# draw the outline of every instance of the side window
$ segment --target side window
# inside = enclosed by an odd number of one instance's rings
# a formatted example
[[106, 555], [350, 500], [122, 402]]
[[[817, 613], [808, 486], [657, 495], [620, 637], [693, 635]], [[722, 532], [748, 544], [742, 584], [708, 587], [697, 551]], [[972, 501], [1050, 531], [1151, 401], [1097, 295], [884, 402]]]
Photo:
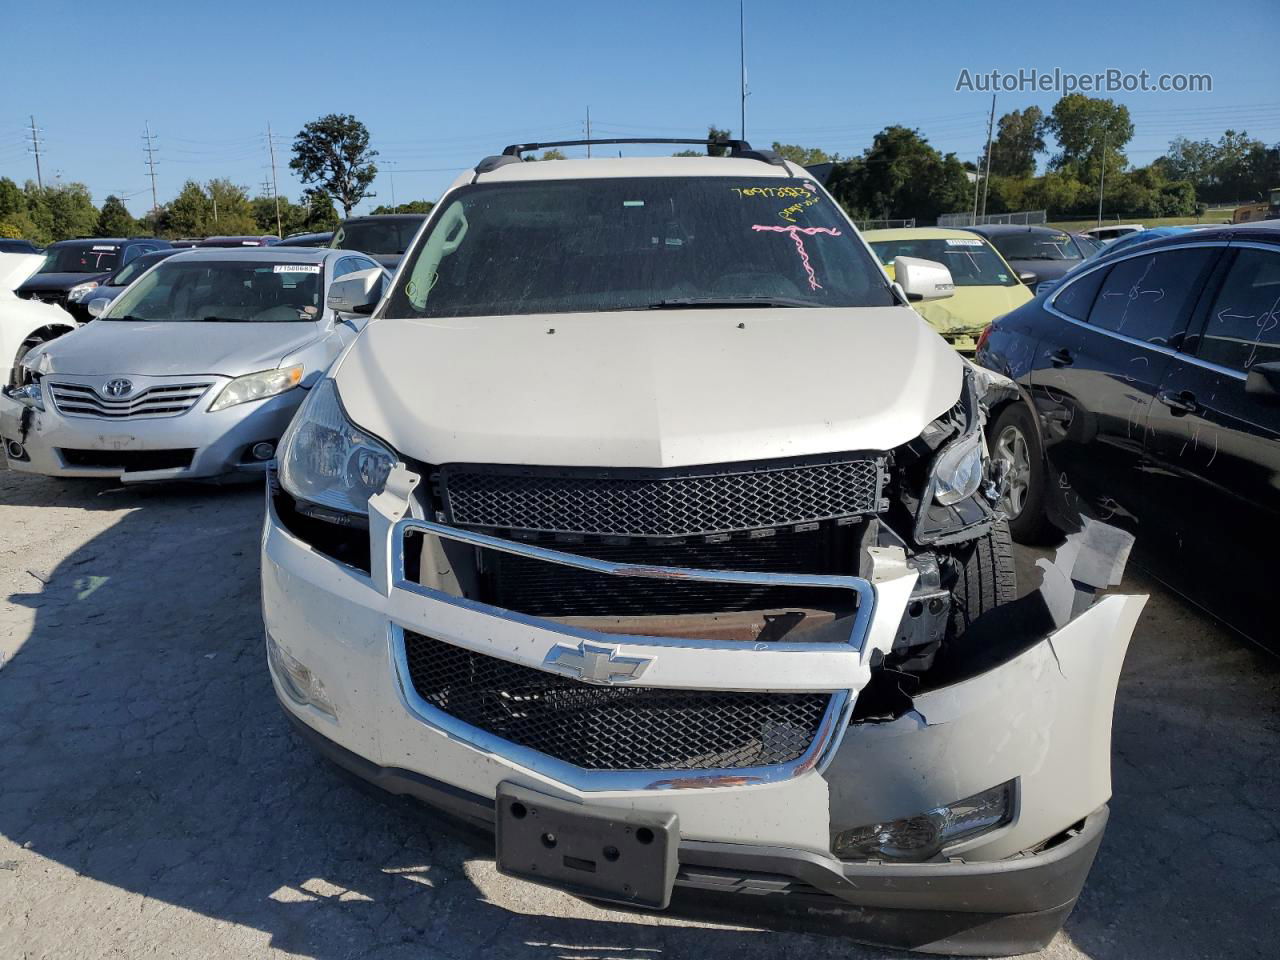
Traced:
[[1201, 359], [1242, 371], [1258, 363], [1280, 361], [1280, 253], [1245, 247], [1239, 251], [1209, 312], [1197, 353]]
[[1100, 268], [1070, 283], [1057, 294], [1052, 305], [1062, 313], [1077, 320], [1086, 320], [1093, 305], [1100, 286], [1109, 272], [1107, 268]]
[[337, 279], [345, 275], [364, 268], [358, 259], [347, 257], [338, 261], [333, 272], [333, 279]]
[[1089, 323], [1100, 328], [1154, 344], [1167, 345], [1175, 335], [1184, 331], [1187, 317], [1202, 286], [1203, 275], [1220, 252], [1219, 248], [1196, 248], [1167, 251], [1121, 261], [1114, 266], [1100, 290], [1088, 318]]
[[141, 246], [136, 245], [132, 245], [124, 248], [122, 260], [122, 264], [127, 264], [145, 251]]

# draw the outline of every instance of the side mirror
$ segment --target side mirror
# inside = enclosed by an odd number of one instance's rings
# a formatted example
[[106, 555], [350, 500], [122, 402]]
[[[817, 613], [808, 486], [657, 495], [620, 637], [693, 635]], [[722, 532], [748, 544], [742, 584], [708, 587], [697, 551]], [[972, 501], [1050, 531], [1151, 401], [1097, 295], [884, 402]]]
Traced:
[[1023, 271], [1017, 274], [1019, 281], [1028, 286], [1035, 286], [1039, 280], [1038, 275], [1033, 272]]
[[111, 303], [111, 299], [106, 297], [100, 297], [90, 300], [87, 306], [87, 310], [90, 315], [95, 318], [100, 316], [104, 313]]
[[1280, 361], [1273, 361], [1254, 365], [1249, 368], [1245, 385], [1246, 394], [1269, 398], [1273, 400], [1280, 400]]
[[371, 268], [348, 274], [331, 284], [326, 301], [328, 308], [338, 314], [370, 315], [382, 298], [384, 271], [380, 268]]
[[910, 302], [917, 302], [941, 299], [954, 296], [954, 285], [952, 275], [947, 267], [937, 262], [913, 257], [899, 256], [894, 259], [894, 276]]

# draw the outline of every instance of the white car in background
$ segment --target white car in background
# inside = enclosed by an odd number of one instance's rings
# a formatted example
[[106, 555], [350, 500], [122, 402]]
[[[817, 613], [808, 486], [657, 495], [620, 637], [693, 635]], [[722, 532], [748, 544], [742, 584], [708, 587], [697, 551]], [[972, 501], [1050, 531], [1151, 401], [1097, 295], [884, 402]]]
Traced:
[[1114, 224], [1110, 225], [1100, 226], [1083, 231], [1084, 234], [1093, 238], [1099, 242], [1105, 244], [1127, 235], [1143, 231], [1147, 228], [1140, 224]]
[[39, 268], [45, 258], [39, 254], [0, 253], [0, 387], [17, 382], [19, 364], [25, 355], [41, 344], [75, 330], [78, 325], [73, 317], [60, 306], [17, 297], [13, 291]]
[[279, 700], [300, 734], [326, 756], [391, 791], [413, 795], [493, 830], [499, 870], [585, 896], [656, 909], [693, 894], [722, 898], [752, 919], [772, 907], [812, 924], [827, 919], [865, 940], [952, 953], [1029, 953], [1052, 939], [1073, 907], [1102, 838], [1110, 795], [1110, 722], [1118, 674], [1143, 598], [1091, 594], [1116, 582], [1123, 540], [1093, 524], [1064, 549], [1040, 592], [1017, 599], [1006, 519], [997, 511], [1005, 476], [985, 453], [984, 397], [999, 386], [952, 350], [909, 305], [952, 294], [947, 267], [900, 256], [892, 283], [840, 207], [802, 167], [732, 140], [726, 157], [610, 158], [520, 163], [521, 152], [569, 144], [514, 145], [459, 177], [422, 227], [384, 299], [357, 281], [338, 281], [329, 295], [332, 309], [377, 308], [372, 322], [308, 396], [281, 442], [261, 548], [266, 657]]

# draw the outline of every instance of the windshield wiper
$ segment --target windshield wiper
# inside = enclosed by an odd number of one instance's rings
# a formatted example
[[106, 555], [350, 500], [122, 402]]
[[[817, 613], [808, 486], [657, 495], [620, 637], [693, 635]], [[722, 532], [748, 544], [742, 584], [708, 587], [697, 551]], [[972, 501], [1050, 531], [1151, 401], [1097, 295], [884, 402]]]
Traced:
[[236, 318], [213, 316], [206, 316], [201, 318], [202, 322], [254, 322], [250, 319], [246, 318]]
[[666, 299], [649, 304], [645, 309], [656, 310], [665, 309], [763, 307], [813, 307], [821, 305], [797, 298], [775, 297], [690, 297]]

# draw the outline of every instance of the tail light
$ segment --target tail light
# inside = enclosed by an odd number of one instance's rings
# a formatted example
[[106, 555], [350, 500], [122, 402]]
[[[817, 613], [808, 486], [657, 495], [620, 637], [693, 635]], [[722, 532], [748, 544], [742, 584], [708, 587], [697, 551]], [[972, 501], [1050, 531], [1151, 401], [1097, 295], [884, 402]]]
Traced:
[[981, 333], [977, 341], [975, 353], [981, 352], [985, 347], [990, 337], [993, 328], [993, 324], [988, 324]]

